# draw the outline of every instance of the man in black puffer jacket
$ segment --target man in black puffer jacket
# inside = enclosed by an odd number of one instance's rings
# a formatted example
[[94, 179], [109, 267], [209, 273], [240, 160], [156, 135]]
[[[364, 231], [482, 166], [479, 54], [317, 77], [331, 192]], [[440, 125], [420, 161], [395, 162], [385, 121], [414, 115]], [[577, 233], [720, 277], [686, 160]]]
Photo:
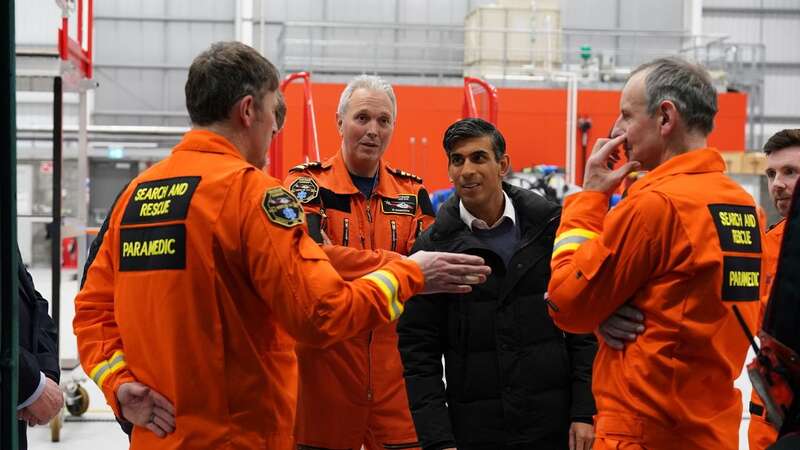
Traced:
[[[410, 407], [423, 450], [457, 449], [462, 450], [540, 450], [591, 449], [592, 439], [592, 417], [596, 412], [591, 392], [591, 370], [597, 344], [593, 335], [567, 335], [554, 325], [546, 310], [545, 294], [550, 274], [549, 263], [560, 214], [558, 206], [529, 191], [501, 183], [510, 166], [503, 137], [494, 126], [480, 119], [464, 119], [448, 127], [444, 139], [449, 174], [457, 193], [440, 208], [434, 225], [417, 240], [412, 252], [421, 250], [469, 253], [481, 256], [493, 270], [486, 284], [473, 287], [472, 293], [418, 296], [409, 301], [398, 325], [399, 343]], [[442, 355], [446, 366], [446, 389], [442, 377]]]

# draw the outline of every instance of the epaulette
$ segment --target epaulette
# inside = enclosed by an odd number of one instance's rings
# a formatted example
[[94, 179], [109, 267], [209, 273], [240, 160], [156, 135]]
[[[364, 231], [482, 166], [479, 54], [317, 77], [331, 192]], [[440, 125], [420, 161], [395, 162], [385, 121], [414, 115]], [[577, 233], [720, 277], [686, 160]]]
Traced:
[[290, 172], [303, 171], [309, 169], [315, 169], [324, 168], [323, 163], [319, 161], [312, 161], [314, 162], [309, 162], [302, 164], [300, 164], [294, 167], [289, 170]]
[[774, 224], [768, 227], [767, 232], [767, 233], [773, 230], [774, 229], [784, 221], [787, 219], [783, 218], [781, 220]]
[[395, 175], [406, 178], [410, 178], [418, 183], [422, 184], [423, 182], [422, 178], [413, 174], [401, 170], [388, 167], [389, 172]]

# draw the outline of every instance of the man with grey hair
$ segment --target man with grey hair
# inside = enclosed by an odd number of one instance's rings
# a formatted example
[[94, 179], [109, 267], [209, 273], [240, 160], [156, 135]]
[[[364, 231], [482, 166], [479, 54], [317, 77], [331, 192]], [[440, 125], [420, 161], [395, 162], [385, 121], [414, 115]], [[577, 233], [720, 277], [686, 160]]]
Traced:
[[[716, 93], [705, 69], [673, 57], [647, 63], [635, 70], [622, 90], [621, 110], [610, 139], [599, 139], [587, 163], [584, 190], [566, 199], [551, 261], [552, 276], [548, 287], [550, 312], [557, 325], [570, 333], [590, 332], [625, 308], [642, 315], [641, 330], [619, 330], [623, 333], [642, 332], [620, 352], [607, 341], [601, 343], [593, 368], [593, 392], [597, 405], [595, 449], [738, 449], [738, 433], [742, 409], [741, 394], [733, 385], [742, 368], [749, 344], [733, 311], [738, 308], [745, 325], [755, 330], [759, 311], [759, 286], [764, 228], [753, 198], [724, 174], [725, 164], [718, 152], [706, 144], [716, 110]], [[629, 188], [627, 197], [607, 213], [608, 198], [630, 171], [642, 169], [650, 171]], [[611, 168], [619, 162], [622, 148], [629, 160], [616, 169]]]
[[[342, 92], [336, 116], [338, 128], [342, 138], [340, 150], [329, 160], [304, 164], [291, 169], [285, 184], [304, 205], [310, 235], [318, 241], [364, 249], [389, 251], [408, 255], [418, 235], [433, 222], [434, 213], [430, 200], [420, 178], [389, 166], [382, 158], [392, 138], [396, 119], [396, 100], [392, 87], [378, 76], [361, 75], [353, 79]], [[363, 444], [368, 450], [418, 448], [417, 438], [409, 410], [397, 342], [396, 328], [393, 323], [324, 349], [306, 345], [297, 345], [300, 379], [296, 432], [298, 449], [360, 449]], [[339, 272], [357, 272], [363, 261], [351, 260], [335, 264]]]

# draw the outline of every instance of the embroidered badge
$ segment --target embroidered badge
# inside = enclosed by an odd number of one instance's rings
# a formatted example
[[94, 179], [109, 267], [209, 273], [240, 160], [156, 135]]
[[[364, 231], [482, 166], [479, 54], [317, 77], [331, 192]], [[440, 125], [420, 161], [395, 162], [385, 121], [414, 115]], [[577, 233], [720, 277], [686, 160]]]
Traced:
[[292, 227], [304, 223], [304, 214], [301, 206], [296, 198], [288, 191], [281, 187], [275, 187], [266, 191], [262, 206], [270, 221], [285, 227]]
[[300, 177], [291, 184], [290, 189], [291, 191], [300, 202], [304, 204], [308, 203], [317, 198], [319, 193], [319, 186], [313, 178], [307, 177]]
[[417, 201], [416, 195], [412, 194], [402, 194], [395, 198], [382, 198], [381, 201], [382, 210], [384, 214], [390, 214], [413, 215], [416, 213]]

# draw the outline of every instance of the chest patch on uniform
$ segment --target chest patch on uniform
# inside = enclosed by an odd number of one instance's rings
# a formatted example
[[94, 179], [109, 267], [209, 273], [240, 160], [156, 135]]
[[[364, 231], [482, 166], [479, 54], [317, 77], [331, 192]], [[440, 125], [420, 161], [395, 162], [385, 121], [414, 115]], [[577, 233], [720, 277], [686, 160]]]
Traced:
[[266, 191], [262, 204], [262, 206], [269, 220], [272, 222], [285, 227], [292, 227], [304, 223], [304, 214], [301, 206], [297, 199], [288, 191], [281, 187], [276, 187]]
[[180, 224], [132, 228], [124, 228], [120, 230], [120, 271], [168, 270], [166, 269], [178, 270], [185, 269], [186, 261], [186, 231], [185, 224]]
[[313, 178], [307, 177], [300, 177], [293, 182], [290, 186], [290, 190], [301, 203], [305, 204], [310, 202], [317, 198], [319, 193], [319, 186]]
[[761, 253], [761, 244], [757, 212], [754, 207], [738, 205], [712, 204], [708, 206], [718, 233], [720, 245], [723, 251], [754, 253]]
[[200, 177], [181, 177], [157, 180], [140, 183], [135, 189], [127, 204], [121, 221], [122, 225], [182, 220], [186, 218], [191, 199], [200, 181]]
[[387, 198], [385, 197], [381, 199], [381, 205], [383, 213], [387, 214], [414, 215], [417, 207], [417, 197], [413, 194], [402, 194], [395, 198]]
[[722, 296], [722, 301], [759, 301], [759, 287], [761, 263], [760, 258], [741, 257], [731, 256], [723, 256], [723, 273]]

